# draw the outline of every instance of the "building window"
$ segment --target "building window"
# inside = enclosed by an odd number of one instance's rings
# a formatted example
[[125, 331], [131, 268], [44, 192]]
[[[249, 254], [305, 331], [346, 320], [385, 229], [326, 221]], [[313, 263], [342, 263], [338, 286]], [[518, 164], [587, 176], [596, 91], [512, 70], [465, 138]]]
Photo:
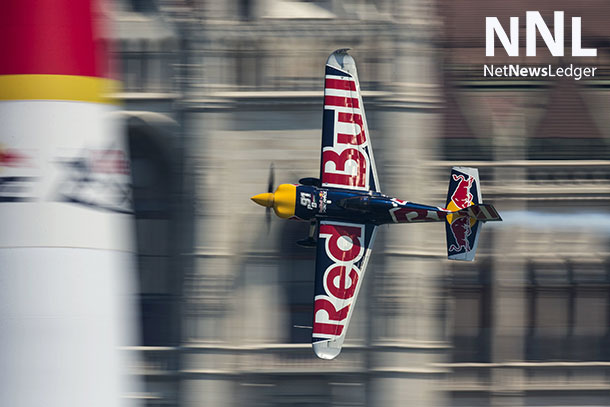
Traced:
[[125, 40], [122, 45], [122, 49], [119, 55], [121, 60], [118, 62], [122, 68], [122, 74], [121, 78], [124, 91], [129, 92], [166, 93], [173, 91], [173, 79], [174, 75], [173, 70], [177, 60], [177, 55], [173, 52], [163, 50], [172, 45], [170, 41], [166, 44], [157, 42], [144, 40]]
[[607, 266], [600, 262], [584, 261], [570, 261], [568, 262], [531, 262], [529, 266], [528, 311], [529, 318], [526, 348], [526, 356], [528, 360], [597, 361], [610, 361], [610, 351], [607, 345], [610, 335], [609, 329], [610, 283]]
[[131, 0], [131, 5], [134, 12], [139, 12], [143, 13], [150, 12], [155, 12], [157, 9], [156, 1], [154, 0]]
[[488, 362], [490, 358], [490, 341], [492, 317], [492, 290], [491, 286], [492, 276], [491, 262], [483, 260], [479, 263], [471, 264], [453, 263], [451, 268], [453, 276], [451, 290], [453, 302], [453, 362]]

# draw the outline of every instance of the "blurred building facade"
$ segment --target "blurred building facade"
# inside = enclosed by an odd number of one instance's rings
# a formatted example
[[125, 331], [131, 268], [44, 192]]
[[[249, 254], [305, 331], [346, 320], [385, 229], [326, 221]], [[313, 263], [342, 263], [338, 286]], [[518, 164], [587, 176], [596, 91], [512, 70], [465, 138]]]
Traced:
[[[118, 29], [112, 34], [122, 72], [125, 113], [131, 150], [138, 237], [142, 334], [141, 361], [134, 369], [146, 382], [143, 398], [148, 406], [370, 406], [607, 405], [610, 398], [610, 281], [608, 215], [610, 192], [608, 66], [610, 33], [603, 23], [610, 11], [601, 1], [583, 9], [564, 1], [545, 4], [544, 17], [559, 9], [593, 22], [583, 29], [584, 46], [597, 46], [599, 57], [587, 62], [601, 70], [594, 80], [483, 79], [483, 63], [516, 63], [508, 58], [484, 58], [484, 16], [524, 16], [527, 5], [494, 1], [477, 8], [469, 1], [377, 0], [332, 1], [232, 0], [122, 1], [112, 12]], [[330, 51], [347, 46], [356, 60], [383, 192], [417, 202], [444, 203], [450, 166], [469, 165], [480, 169], [484, 199], [494, 203], [506, 220], [483, 231], [475, 263], [447, 262], [443, 228], [438, 225], [397, 226], [381, 230], [341, 357], [331, 362], [316, 359], [310, 348], [310, 331], [295, 327], [311, 325], [314, 253], [293, 244], [307, 234], [307, 225], [273, 219], [269, 231], [262, 211], [248, 198], [266, 189], [270, 163], [274, 163], [277, 184], [319, 174], [323, 65]], [[541, 53], [534, 64], [558, 63]]]

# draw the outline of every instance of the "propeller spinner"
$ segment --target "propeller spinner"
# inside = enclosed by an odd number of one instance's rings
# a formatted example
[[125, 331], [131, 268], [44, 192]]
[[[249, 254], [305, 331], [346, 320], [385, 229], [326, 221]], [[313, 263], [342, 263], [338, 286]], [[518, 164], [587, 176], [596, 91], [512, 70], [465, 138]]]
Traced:
[[274, 175], [274, 167], [272, 163], [270, 169], [268, 187], [268, 192], [259, 194], [252, 197], [250, 199], [259, 205], [267, 208], [267, 220], [268, 226], [270, 221], [270, 211], [272, 207], [278, 217], [283, 218], [289, 218], [294, 216], [296, 200], [296, 186], [291, 184], [281, 184], [273, 193]]

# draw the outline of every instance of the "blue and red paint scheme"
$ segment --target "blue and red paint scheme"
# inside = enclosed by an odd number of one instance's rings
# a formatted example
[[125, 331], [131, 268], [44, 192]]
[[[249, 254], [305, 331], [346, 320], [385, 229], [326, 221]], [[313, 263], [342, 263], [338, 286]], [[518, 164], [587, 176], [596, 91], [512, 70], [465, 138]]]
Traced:
[[405, 223], [443, 221], [451, 211], [443, 208], [409, 202], [390, 197], [378, 192], [370, 192], [354, 191], [305, 185], [296, 185], [296, 202], [294, 216], [302, 220], [325, 220], [346, 221], [378, 225], [394, 223]]
[[482, 203], [478, 173], [474, 168], [454, 167], [451, 172], [447, 200], [445, 208], [414, 203], [390, 197], [381, 193], [354, 60], [343, 48], [331, 54], [326, 62], [323, 118], [320, 178], [303, 178], [296, 184], [281, 184], [276, 191], [253, 196], [253, 201], [274, 211], [281, 218], [311, 221], [310, 237], [298, 243], [317, 248], [312, 342], [314, 351], [319, 358], [334, 359], [340, 352], [379, 225], [395, 223], [445, 222], [446, 228], [448, 257], [454, 260], [473, 260], [482, 223], [502, 220], [493, 206]]

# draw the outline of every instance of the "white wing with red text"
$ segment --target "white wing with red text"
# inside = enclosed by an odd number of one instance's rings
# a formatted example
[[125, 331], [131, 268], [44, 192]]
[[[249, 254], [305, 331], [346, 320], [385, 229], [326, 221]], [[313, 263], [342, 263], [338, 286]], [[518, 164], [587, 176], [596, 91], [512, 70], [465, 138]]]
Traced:
[[362, 100], [355, 62], [345, 48], [332, 53], [326, 61], [323, 120], [321, 165], [320, 178], [324, 187], [330, 187], [366, 191], [379, 191], [379, 186], [369, 133]]
[[313, 332], [312, 337], [313, 349], [317, 356], [323, 359], [333, 359], [340, 353], [363, 279], [375, 237], [377, 226], [370, 224], [363, 224], [332, 221], [320, 221], [317, 249], [314, 300]]

